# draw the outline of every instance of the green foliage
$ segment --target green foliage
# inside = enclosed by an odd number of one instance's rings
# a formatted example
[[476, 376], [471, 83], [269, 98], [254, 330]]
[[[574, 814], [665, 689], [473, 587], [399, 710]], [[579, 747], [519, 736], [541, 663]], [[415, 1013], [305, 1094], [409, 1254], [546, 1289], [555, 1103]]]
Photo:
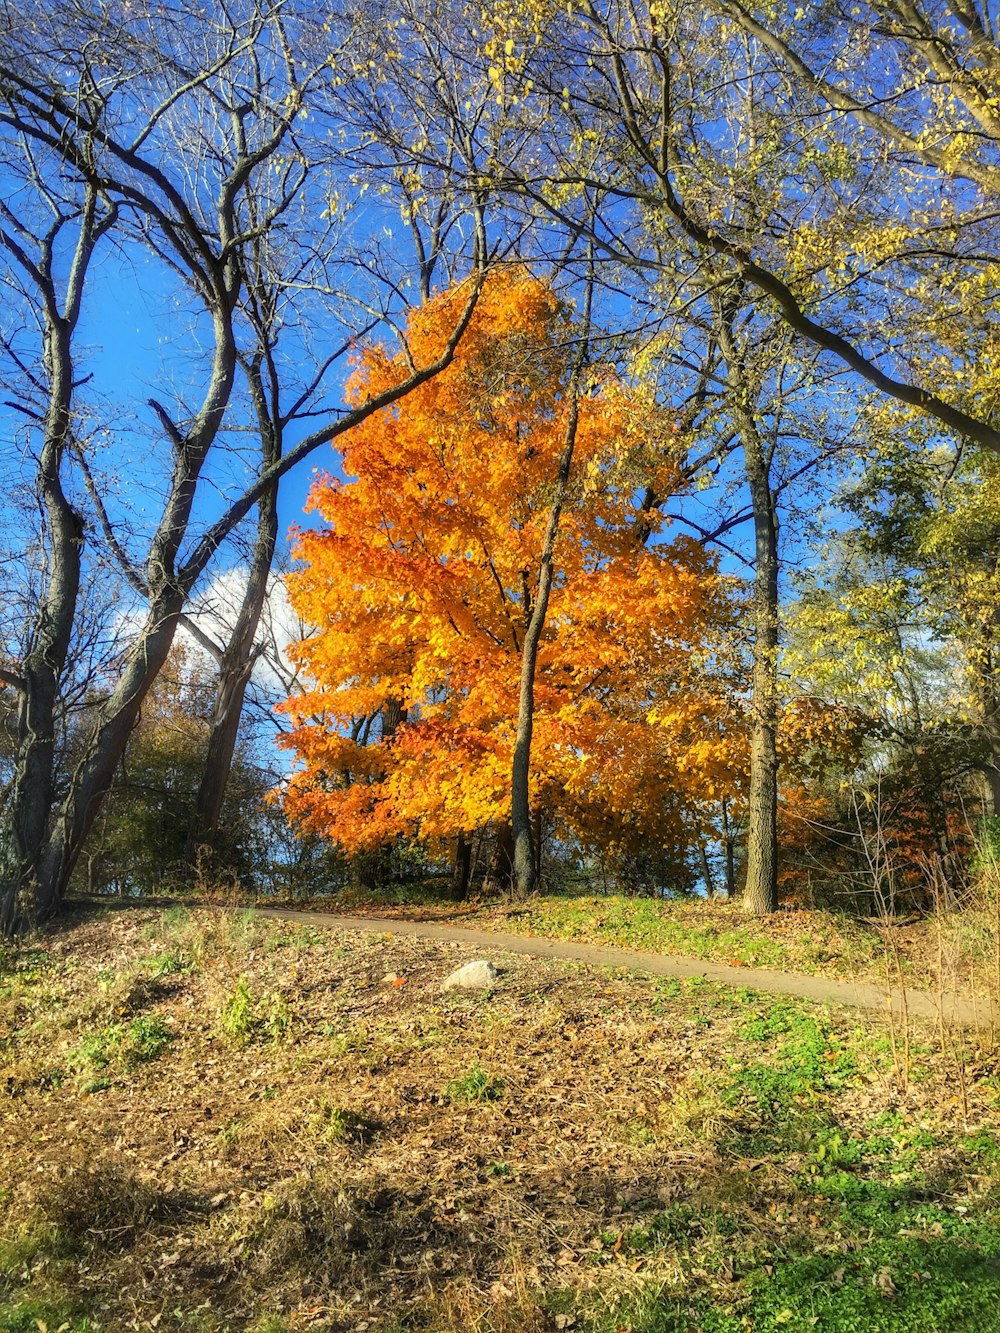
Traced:
[[997, 868], [1000, 867], [1000, 815], [984, 815], [978, 822], [972, 864], [973, 871], [981, 876], [996, 891]]
[[6, 1333], [101, 1333], [101, 1326], [87, 1317], [74, 1314], [73, 1307], [68, 1304], [54, 1304], [48, 1301], [27, 1300], [8, 1303], [0, 1302], [0, 1328]]
[[[107, 1071], [129, 1074], [140, 1065], [156, 1059], [167, 1049], [173, 1039], [173, 1034], [164, 1020], [156, 1015], [146, 1015], [135, 1018], [127, 1024], [119, 1023], [109, 1025], [84, 1037], [69, 1058], [69, 1065], [82, 1074], [91, 1076]], [[108, 1086], [110, 1081], [107, 1077], [95, 1079], [91, 1077], [85, 1085], [86, 1090], [95, 1091]]]
[[172, 1040], [172, 1033], [163, 1020], [157, 1016], [139, 1016], [128, 1025], [125, 1045], [126, 1057], [130, 1063], [141, 1063], [155, 1059], [165, 1050]]
[[359, 1114], [326, 1101], [322, 1100], [308, 1122], [310, 1129], [321, 1140], [328, 1143], [364, 1143], [370, 1140], [377, 1126]]
[[35, 946], [0, 940], [0, 1000], [13, 994], [21, 987], [34, 985], [42, 980], [52, 966], [52, 961], [47, 952]]
[[219, 1028], [230, 1044], [238, 1046], [247, 1044], [252, 1039], [256, 1021], [255, 1006], [250, 994], [249, 985], [245, 977], [241, 975], [232, 994], [223, 1003], [219, 1017]]
[[445, 1094], [451, 1101], [490, 1102], [498, 1100], [503, 1094], [505, 1085], [502, 1080], [490, 1074], [477, 1063], [446, 1085]]
[[162, 928], [166, 931], [177, 931], [187, 926], [191, 919], [191, 914], [188, 908], [179, 904], [175, 904], [165, 909], [161, 918]]
[[41, 1258], [64, 1256], [71, 1248], [56, 1226], [46, 1222], [35, 1222], [14, 1227], [0, 1235], [0, 1278], [14, 1283]]
[[240, 976], [232, 993], [224, 1000], [219, 1013], [218, 1026], [222, 1035], [231, 1046], [240, 1047], [263, 1041], [278, 1042], [286, 1036], [292, 1019], [286, 1002], [276, 991], [268, 991], [258, 996], [253, 995], [246, 976]]
[[285, 1318], [278, 1314], [266, 1314], [259, 1317], [251, 1326], [250, 1333], [291, 1333], [291, 1326]]
[[769, 1101], [786, 1108], [789, 1100], [808, 1094], [837, 1088], [857, 1073], [854, 1056], [835, 1033], [831, 1024], [795, 1006], [778, 1001], [772, 1003], [768, 1010], [742, 1027], [740, 1034], [746, 1041], [768, 1045], [773, 1049], [772, 1062], [740, 1066], [742, 1084], [761, 1102]]
[[190, 963], [182, 952], [176, 948], [171, 948], [147, 960], [145, 964], [150, 976], [155, 979], [177, 975], [183, 975], [191, 970]]
[[823, 1234], [840, 1236], [843, 1243], [814, 1245], [809, 1230], [791, 1231], [780, 1250], [739, 1247], [742, 1224], [735, 1215], [711, 1214], [678, 1204], [657, 1215], [647, 1226], [603, 1239], [605, 1250], [631, 1257], [675, 1252], [681, 1273], [710, 1272], [735, 1254], [738, 1284], [728, 1301], [720, 1294], [672, 1289], [645, 1291], [614, 1305], [609, 1313], [584, 1322], [583, 1328], [602, 1333], [624, 1326], [643, 1333], [737, 1333], [741, 1330], [825, 1330], [829, 1333], [946, 1333], [959, 1329], [989, 1333], [1000, 1296], [1000, 1268], [993, 1259], [1000, 1241], [998, 1218], [990, 1216], [977, 1220], [919, 1199], [910, 1188], [867, 1181], [844, 1170], [840, 1178], [855, 1181], [854, 1191], [843, 1188], [830, 1205], [814, 1204], [822, 1213]]
[[[89, 892], [108, 892], [124, 895], [161, 893], [164, 887], [183, 890], [192, 884], [185, 862], [193, 808], [202, 777], [210, 729], [210, 710], [214, 687], [214, 675], [176, 646], [146, 700], [140, 719], [131, 736], [126, 753], [76, 875], [74, 886]], [[228, 780], [220, 829], [212, 846], [206, 849], [199, 865], [200, 879], [207, 884], [219, 881], [240, 885], [251, 891], [268, 887], [268, 868], [277, 855], [287, 861], [286, 849], [274, 845], [287, 835], [281, 815], [264, 800], [274, 778], [257, 759], [253, 734], [244, 727]]]
[[532, 933], [544, 934], [566, 939], [586, 939], [623, 947], [727, 961], [737, 961], [748, 966], [779, 967], [788, 961], [782, 944], [755, 930], [752, 925], [721, 930], [715, 925], [694, 925], [679, 920], [671, 914], [671, 904], [660, 900], [613, 895], [598, 897], [551, 896], [534, 899], [520, 918], [521, 925]]

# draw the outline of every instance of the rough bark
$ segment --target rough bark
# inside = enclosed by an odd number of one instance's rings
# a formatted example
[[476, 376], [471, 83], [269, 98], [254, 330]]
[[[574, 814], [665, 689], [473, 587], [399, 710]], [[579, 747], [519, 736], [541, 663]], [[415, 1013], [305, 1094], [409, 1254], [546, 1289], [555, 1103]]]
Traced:
[[256, 659], [255, 638], [266, 599], [268, 582], [277, 536], [276, 495], [268, 503], [269, 516], [260, 525], [268, 530], [260, 535], [249, 573], [247, 588], [232, 635], [220, 657], [210, 720], [210, 731], [201, 778], [192, 813], [186, 852], [187, 863], [193, 867], [207, 848], [210, 855], [215, 844], [236, 748], [245, 695]]
[[45, 563], [41, 592], [17, 680], [18, 696], [15, 732], [17, 758], [13, 782], [0, 819], [0, 934], [14, 933], [36, 910], [49, 915], [57, 902], [40, 870], [38, 854], [47, 837], [55, 788], [56, 719], [62, 678], [70, 648], [79, 595], [84, 531], [82, 518], [66, 495], [63, 480], [64, 463], [74, 444], [73, 396], [75, 370], [73, 340], [80, 317], [86, 280], [96, 246], [118, 216], [94, 187], [84, 191], [73, 255], [62, 301], [57, 294], [53, 263], [57, 240], [69, 220], [61, 213], [45, 236], [38, 238], [35, 257], [26, 251], [27, 236], [5, 206], [0, 242], [31, 283], [37, 295], [43, 327], [42, 369], [48, 392], [34, 489], [45, 516]]
[[774, 495], [771, 483], [769, 450], [759, 430], [742, 352], [735, 339], [730, 318], [723, 310], [717, 323], [720, 348], [726, 363], [730, 410], [742, 442], [754, 527], [755, 563], [751, 606], [753, 637], [750, 712], [751, 729], [750, 778], [746, 820], [746, 875], [740, 902], [747, 914], [764, 915], [777, 909], [777, 796], [778, 764], [776, 742], [777, 718], [778, 587], [778, 528]]
[[174, 591], [152, 602], [142, 634], [129, 655], [115, 689], [101, 709], [98, 720], [88, 738], [84, 755], [73, 774], [68, 792], [55, 815], [52, 828], [39, 860], [39, 910], [50, 914], [58, 909], [85, 843], [110, 788], [143, 702], [167, 658], [175, 635], [183, 603], [182, 595]]
[[518, 896], [525, 897], [533, 891], [537, 882], [536, 862], [530, 798], [530, 768], [534, 713], [534, 689], [538, 651], [545, 625], [554, 572], [554, 556], [562, 512], [567, 494], [578, 428], [580, 382], [587, 355], [592, 289], [592, 278], [587, 290], [584, 314], [584, 330], [571, 371], [567, 393], [568, 407], [562, 455], [559, 462], [554, 491], [540, 556], [538, 584], [533, 605], [526, 585], [524, 597], [525, 626], [522, 647], [518, 711], [511, 779], [511, 817], [514, 881]]
[[979, 707], [988, 755], [983, 766], [983, 774], [987, 788], [989, 813], [1000, 817], [1000, 686], [996, 664], [996, 654], [994, 645], [995, 627], [991, 625], [984, 631], [983, 640], [978, 652], [971, 656], [977, 681]]
[[727, 800], [723, 798], [721, 804], [721, 817], [724, 855], [725, 893], [726, 897], [731, 900], [735, 897], [736, 889], [735, 860], [735, 845]]
[[702, 877], [707, 896], [711, 899], [716, 897], [716, 887], [704, 838], [699, 838], [699, 849]]
[[753, 504], [756, 560], [752, 597], [754, 630], [751, 699], [751, 734], [750, 781], [747, 811], [746, 877], [740, 903], [748, 914], [761, 915], [774, 911], [778, 905], [777, 870], [777, 802], [778, 762], [776, 744], [777, 710], [778, 588], [777, 534], [772, 492], [759, 435], [752, 441], [744, 434], [748, 476]]
[[472, 858], [472, 843], [463, 836], [459, 836], [456, 843], [451, 890], [451, 898], [455, 901], [461, 902], [467, 900], [471, 880]]
[[17, 765], [9, 806], [9, 830], [0, 835], [10, 839], [9, 865], [4, 876], [0, 922], [6, 934], [16, 928], [34, 900], [44, 915], [54, 907], [38, 876], [34, 854], [45, 838], [53, 798], [56, 734], [56, 714], [61, 679], [70, 644], [80, 584], [83, 522], [63, 491], [61, 469], [71, 430], [72, 361], [68, 330], [61, 320], [46, 332], [46, 357], [50, 379], [50, 400], [36, 486], [46, 516], [48, 541], [45, 579], [26, 654], [22, 664], [16, 724]]
[[497, 827], [495, 836], [482, 886], [483, 894], [501, 894], [509, 892], [513, 885], [514, 853], [514, 842], [511, 824], [504, 822]]
[[187, 597], [197, 575], [188, 567], [177, 573], [178, 554], [190, 520], [198, 481], [228, 404], [235, 373], [235, 347], [232, 329], [232, 299], [214, 313], [215, 341], [212, 369], [205, 397], [188, 433], [177, 441], [171, 487], [147, 559], [144, 584], [150, 598], [145, 622], [126, 658], [115, 688], [101, 706], [48, 837], [34, 852], [39, 912], [48, 916], [58, 909], [86, 840], [101, 809], [146, 696], [168, 656]]
[[[233, 627], [223, 650], [217, 655], [218, 667], [204, 766], [191, 818], [184, 860], [192, 871], [207, 853], [210, 858], [215, 845], [237, 743], [246, 692], [257, 657], [255, 642], [266, 600], [279, 531], [277, 504], [278, 487], [276, 482], [259, 498], [257, 532], [242, 601]], [[263, 354], [247, 365], [247, 375], [258, 421], [263, 469], [271, 467], [281, 456], [283, 423], [270, 406], [278, 399], [276, 378], [272, 376], [271, 395], [266, 392], [262, 376]]]

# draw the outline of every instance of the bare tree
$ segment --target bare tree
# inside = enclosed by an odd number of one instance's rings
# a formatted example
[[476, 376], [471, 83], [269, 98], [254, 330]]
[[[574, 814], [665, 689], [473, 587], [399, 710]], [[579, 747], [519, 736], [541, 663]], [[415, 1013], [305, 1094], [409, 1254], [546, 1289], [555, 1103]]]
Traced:
[[[125, 246], [142, 242], [196, 297], [211, 341], [198, 401], [190, 407], [150, 398], [148, 408], [170, 446], [171, 461], [156, 521], [140, 558], [126, 540], [91, 471], [86, 485], [99, 526], [146, 609], [112, 687], [98, 708], [61, 800], [23, 780], [8, 807], [17, 853], [5, 855], [1, 895], [4, 928], [12, 929], [29, 896], [42, 914], [56, 910], [148, 691], [166, 658], [185, 607], [219, 549], [256, 506], [260, 508], [264, 547], [270, 541], [269, 505], [279, 479], [317, 448], [401, 397], [448, 365], [475, 307], [487, 249], [481, 214], [474, 217], [472, 276], [459, 320], [437, 356], [390, 391], [328, 415], [279, 455], [269, 435], [256, 467], [206, 525], [199, 521], [215, 448], [224, 439], [241, 357], [239, 318], [253, 306], [253, 247], [281, 230], [292, 208], [303, 201], [311, 146], [300, 129], [304, 114], [335, 114], [327, 32], [310, 12], [249, 1], [244, 5], [195, 16], [159, 9], [141, 12], [74, 4], [54, 16], [49, 6], [27, 5], [15, 16], [8, 7], [0, 34], [0, 132], [31, 147], [20, 160], [27, 176], [33, 155], [44, 151], [79, 182], [84, 201], [79, 215], [80, 245], [63, 305], [53, 307], [45, 364], [52, 382], [42, 477], [52, 516], [48, 565], [50, 589], [37, 614], [37, 652], [15, 672], [26, 709], [33, 709], [18, 767], [35, 772], [38, 754], [50, 753], [48, 720], [79, 591], [79, 549], [84, 537], [79, 513], [64, 501], [73, 379], [69, 338], [90, 256], [101, 237], [115, 226]], [[238, 680], [260, 595], [258, 578], [232, 657]], [[266, 384], [251, 355], [245, 359], [251, 397]], [[15, 228], [7, 227], [6, 249], [19, 246]], [[25, 251], [44, 283], [45, 270]]]
[[[97, 181], [82, 182], [67, 198], [45, 184], [37, 157], [22, 136], [21, 145], [27, 170], [24, 185], [34, 207], [17, 208], [18, 199], [0, 203], [0, 243], [19, 275], [23, 293], [36, 307], [41, 328], [41, 364], [27, 371], [25, 393], [12, 405], [36, 424], [40, 441], [33, 488], [45, 522], [45, 561], [37, 604], [24, 654], [14, 670], [4, 671], [4, 682], [16, 690], [15, 772], [0, 824], [0, 874], [9, 890], [0, 896], [0, 932], [12, 930], [20, 910], [19, 896], [43, 836], [54, 793], [56, 724], [61, 679], [69, 651], [80, 587], [84, 522], [64, 488], [64, 464], [74, 445], [75, 338], [81, 315], [85, 283], [97, 247], [116, 222], [117, 208]], [[69, 235], [71, 251], [67, 276], [57, 272], [57, 253]], [[85, 131], [78, 148], [85, 161], [94, 161], [95, 140]], [[32, 224], [29, 215], [39, 209], [48, 218]]]

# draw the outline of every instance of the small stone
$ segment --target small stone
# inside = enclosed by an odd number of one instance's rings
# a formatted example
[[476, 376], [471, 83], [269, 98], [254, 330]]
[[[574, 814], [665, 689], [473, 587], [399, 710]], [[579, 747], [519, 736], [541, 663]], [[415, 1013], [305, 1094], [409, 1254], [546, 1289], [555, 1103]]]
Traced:
[[475, 960], [464, 965], [453, 972], [442, 982], [441, 990], [446, 991], [457, 988], [466, 989], [487, 989], [495, 984], [500, 974], [491, 962], [484, 960]]

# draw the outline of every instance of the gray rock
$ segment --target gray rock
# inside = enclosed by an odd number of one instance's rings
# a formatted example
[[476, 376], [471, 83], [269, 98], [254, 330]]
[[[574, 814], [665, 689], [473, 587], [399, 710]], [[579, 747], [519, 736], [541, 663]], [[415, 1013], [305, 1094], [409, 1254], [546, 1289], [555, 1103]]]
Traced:
[[443, 992], [453, 989], [488, 989], [496, 983], [499, 974], [496, 968], [491, 962], [484, 960], [475, 960], [464, 965], [449, 975], [443, 982], [441, 988]]

